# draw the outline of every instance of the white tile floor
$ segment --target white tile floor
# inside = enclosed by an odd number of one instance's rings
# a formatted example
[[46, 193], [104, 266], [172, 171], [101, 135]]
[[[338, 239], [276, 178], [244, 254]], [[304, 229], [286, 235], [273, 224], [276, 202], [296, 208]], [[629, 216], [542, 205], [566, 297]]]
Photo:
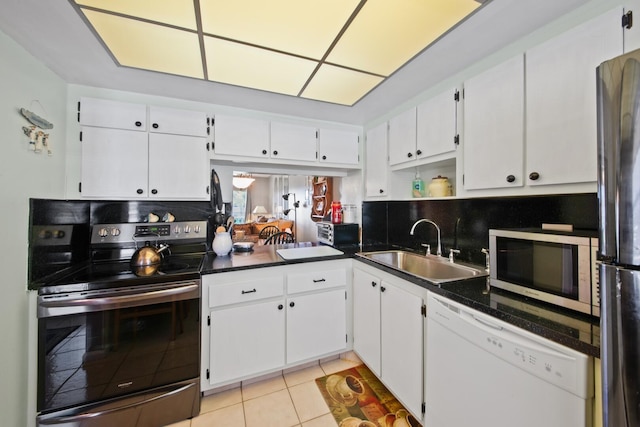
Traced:
[[173, 424], [169, 427], [336, 427], [337, 425], [315, 383], [315, 379], [362, 364], [352, 352], [341, 357], [321, 362], [312, 366], [278, 375], [253, 383], [243, 383], [238, 387], [207, 396], [202, 399], [200, 415], [192, 419]]

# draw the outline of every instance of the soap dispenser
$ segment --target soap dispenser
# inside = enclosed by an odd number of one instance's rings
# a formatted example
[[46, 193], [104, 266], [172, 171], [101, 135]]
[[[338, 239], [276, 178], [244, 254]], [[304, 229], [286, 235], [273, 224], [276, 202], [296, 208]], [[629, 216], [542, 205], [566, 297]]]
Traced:
[[425, 197], [425, 188], [424, 181], [421, 179], [420, 174], [418, 170], [416, 170], [415, 178], [414, 179], [412, 185], [412, 194], [414, 198], [418, 198]]

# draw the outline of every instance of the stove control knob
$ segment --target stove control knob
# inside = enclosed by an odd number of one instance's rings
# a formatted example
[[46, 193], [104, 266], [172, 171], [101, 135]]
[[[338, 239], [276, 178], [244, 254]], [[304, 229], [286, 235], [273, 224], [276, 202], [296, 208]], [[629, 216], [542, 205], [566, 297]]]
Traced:
[[111, 235], [115, 237], [120, 235], [120, 229], [116, 228], [113, 228], [111, 231]]
[[200, 233], [200, 226], [196, 225], [195, 227], [194, 225], [194, 233]]
[[184, 233], [188, 233], [186, 234], [190, 233], [191, 229], [190, 230], [190, 226], [186, 225], [184, 227]]
[[181, 232], [181, 230], [179, 226], [176, 226], [174, 229], [174, 234], [179, 235]]
[[106, 237], [108, 234], [108, 230], [105, 228], [100, 228], [98, 231], [98, 235], [101, 237]]

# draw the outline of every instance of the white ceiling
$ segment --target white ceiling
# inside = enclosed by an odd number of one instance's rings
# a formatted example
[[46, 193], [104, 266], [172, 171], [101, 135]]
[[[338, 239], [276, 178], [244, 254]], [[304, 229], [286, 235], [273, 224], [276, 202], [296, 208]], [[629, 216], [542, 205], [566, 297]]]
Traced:
[[354, 106], [350, 107], [201, 80], [116, 66], [113, 60], [67, 0], [1, 0], [0, 29], [61, 77], [67, 83], [149, 94], [309, 118], [357, 124], [363, 124], [380, 116], [442, 80], [560, 16], [584, 4], [585, 0], [494, 0], [424, 51]]

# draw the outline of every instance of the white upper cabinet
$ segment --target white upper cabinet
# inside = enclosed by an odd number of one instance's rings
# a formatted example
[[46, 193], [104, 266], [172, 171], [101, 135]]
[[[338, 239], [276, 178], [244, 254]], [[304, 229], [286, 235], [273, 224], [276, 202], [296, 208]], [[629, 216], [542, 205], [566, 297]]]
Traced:
[[109, 100], [82, 97], [78, 107], [78, 120], [81, 126], [90, 126], [112, 128], [127, 130], [147, 131], [147, 109], [146, 105]]
[[417, 106], [416, 158], [421, 159], [430, 158], [449, 153], [453, 156], [456, 152], [457, 144], [457, 110], [459, 102], [460, 92], [454, 88], [438, 95]]
[[322, 163], [347, 164], [354, 165], [359, 165], [359, 136], [357, 132], [353, 131], [326, 129], [319, 129], [319, 161]]
[[524, 97], [524, 57], [519, 55], [467, 80], [464, 84], [464, 188], [468, 190], [522, 186], [524, 181], [523, 176]]
[[308, 166], [337, 167], [355, 169], [359, 168], [359, 156], [358, 133], [354, 131], [319, 129], [312, 126], [223, 115], [215, 115], [213, 159], [240, 161], [256, 161], [260, 163], [300, 165], [300, 162], [307, 162]]
[[416, 108], [414, 107], [390, 119], [388, 125], [389, 166], [397, 165], [408, 162], [414, 162], [416, 158]]
[[209, 133], [209, 121], [206, 113], [198, 111], [193, 111], [161, 107], [149, 106], [149, 114], [150, 132], [158, 133], [206, 137]]
[[623, 53], [623, 29], [621, 25], [622, 7], [616, 9], [578, 26], [526, 52], [526, 180], [528, 185], [566, 184], [596, 181], [597, 163], [597, 121], [595, 69], [600, 63]]
[[214, 155], [227, 155], [243, 157], [253, 157], [268, 158], [270, 149], [269, 138], [270, 127], [268, 121], [264, 120], [222, 115], [216, 114], [215, 118], [214, 133]]
[[305, 126], [276, 122], [271, 122], [271, 131], [270, 156], [275, 159], [279, 159], [305, 161], [315, 162], [317, 151], [317, 130], [315, 127]]
[[205, 138], [192, 136], [164, 134], [157, 134], [151, 133], [149, 137], [149, 151], [148, 155], [149, 163], [149, 197], [160, 199], [208, 199], [210, 178], [209, 162]]
[[388, 192], [387, 171], [388, 171], [387, 158], [387, 135], [388, 127], [386, 122], [367, 131], [366, 135], [365, 154], [365, 197], [378, 197], [387, 196]]
[[82, 197], [103, 198], [133, 198], [148, 197], [148, 137], [146, 132], [86, 126], [82, 128], [81, 153], [81, 193]]
[[88, 98], [82, 98], [80, 104], [79, 119], [81, 126], [82, 167], [81, 174], [81, 193], [83, 197], [135, 199], [153, 198], [167, 200], [207, 200], [209, 196], [209, 163], [206, 138], [207, 128], [206, 114], [192, 111], [149, 107], [157, 127], [146, 126], [147, 105]]

